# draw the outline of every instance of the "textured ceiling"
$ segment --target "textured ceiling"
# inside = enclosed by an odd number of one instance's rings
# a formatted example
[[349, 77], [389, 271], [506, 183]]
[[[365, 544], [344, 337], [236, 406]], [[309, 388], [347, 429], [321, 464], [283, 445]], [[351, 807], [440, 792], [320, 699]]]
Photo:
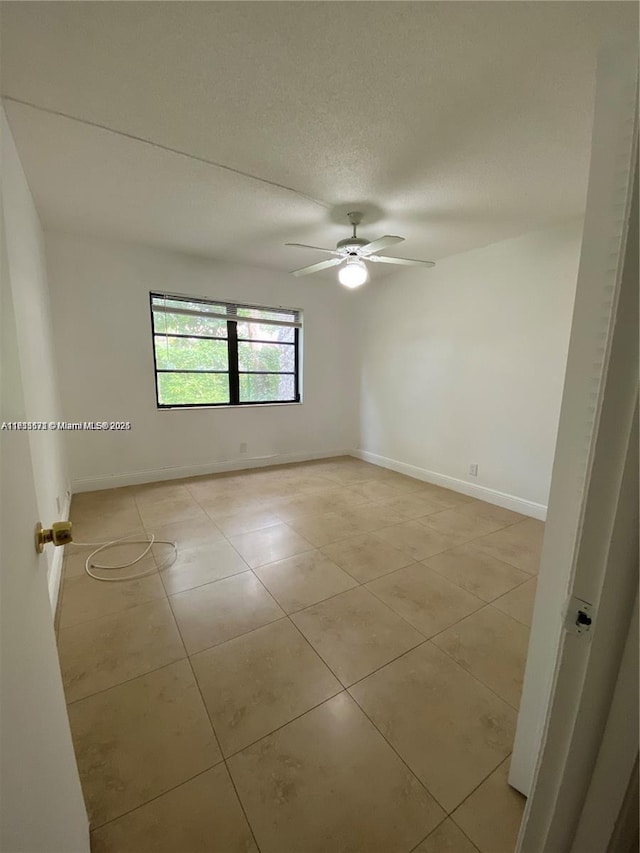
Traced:
[[[528, 2], [3, 2], [2, 7], [2, 90], [9, 120], [45, 227], [134, 240], [209, 256], [287, 270], [322, 259], [321, 255], [282, 247], [285, 240], [330, 246], [347, 234], [345, 212], [355, 206], [366, 213], [361, 235], [372, 239], [387, 232], [408, 238], [390, 254], [436, 259], [582, 214], [585, 199], [595, 64], [599, 42], [608, 31], [638, 28], [636, 3]], [[229, 167], [225, 170], [130, 138], [134, 136]], [[228, 170], [238, 170], [299, 191], [274, 186]]]

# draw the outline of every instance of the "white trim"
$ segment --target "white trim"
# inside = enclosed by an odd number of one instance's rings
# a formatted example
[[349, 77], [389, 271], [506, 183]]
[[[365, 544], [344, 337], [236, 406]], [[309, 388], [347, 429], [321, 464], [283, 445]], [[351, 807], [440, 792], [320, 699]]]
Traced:
[[442, 474], [362, 450], [358, 450], [351, 453], [355, 457], [374, 464], [406, 475], [420, 480], [454, 490], [458, 492], [531, 517], [542, 520], [546, 519], [547, 506], [486, 487], [464, 481], [448, 475]]
[[332, 451], [318, 452], [310, 451], [270, 455], [263, 457], [240, 458], [197, 465], [126, 472], [83, 479], [72, 480], [72, 492], [76, 493], [120, 487], [204, 475], [308, 461], [339, 456], [352, 455], [353, 451], [349, 449], [337, 449]]
[[[62, 572], [65, 546], [54, 548], [52, 560], [48, 570], [47, 576], [48, 590], [52, 613], [55, 613], [57, 605], [62, 576]], [[60, 520], [67, 521], [69, 518], [71, 499], [71, 493], [67, 489], [64, 505], [62, 509]]]

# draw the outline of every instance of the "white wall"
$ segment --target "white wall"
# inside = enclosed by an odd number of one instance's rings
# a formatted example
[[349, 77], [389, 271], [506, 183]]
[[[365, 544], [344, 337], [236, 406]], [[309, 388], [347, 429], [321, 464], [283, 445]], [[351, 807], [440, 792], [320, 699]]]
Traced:
[[[100, 241], [54, 233], [46, 233], [47, 259], [52, 291], [56, 348], [63, 380], [62, 395], [66, 421], [131, 421], [133, 429], [124, 433], [74, 432], [66, 435], [72, 481], [76, 491], [199, 473], [224, 465], [231, 467], [274, 455], [270, 463], [349, 451], [357, 446], [356, 362], [353, 329], [356, 295], [327, 280], [295, 280], [286, 274], [226, 264], [132, 244]], [[191, 410], [160, 410], [156, 409], [149, 303], [149, 291], [156, 290], [303, 309], [303, 404], [297, 405]], [[238, 454], [241, 441], [249, 446], [245, 457]]]
[[[54, 356], [51, 308], [45, 263], [43, 232], [5, 114], [2, 109], [2, 173], [7, 262], [15, 314], [27, 420], [48, 422], [61, 420], [58, 378]], [[60, 433], [53, 431], [34, 431], [29, 433], [39, 515], [44, 527], [64, 516], [66, 510], [68, 482], [64, 443]], [[61, 551], [47, 549], [51, 597], [55, 599]]]
[[[366, 457], [495, 501], [543, 518], [547, 502], [567, 353], [581, 239], [581, 222], [575, 221], [549, 231], [536, 232], [442, 260], [432, 269], [403, 271], [370, 287], [361, 304], [361, 449]], [[477, 479], [467, 474], [471, 462], [480, 465]]]

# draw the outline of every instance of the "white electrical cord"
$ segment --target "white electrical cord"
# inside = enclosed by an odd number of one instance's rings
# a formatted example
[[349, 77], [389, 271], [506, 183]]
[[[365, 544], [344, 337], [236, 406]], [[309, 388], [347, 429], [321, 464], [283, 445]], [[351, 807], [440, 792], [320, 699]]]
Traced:
[[[90, 553], [85, 562], [85, 571], [91, 577], [97, 580], [107, 582], [117, 582], [141, 578], [154, 573], [170, 566], [177, 558], [178, 549], [175, 542], [167, 540], [159, 540], [153, 534], [145, 539], [132, 539], [124, 537], [106, 542], [94, 542], [90, 543], [74, 542], [68, 543], [81, 547], [99, 546]], [[125, 569], [141, 561], [151, 551], [153, 544], [158, 544], [171, 546], [170, 555], [154, 567], [147, 571], [120, 577], [107, 577], [94, 574], [91, 569], [96, 569], [104, 571], [119, 569]], [[116, 565], [101, 565], [91, 561], [98, 553], [121, 544], [136, 544], [147, 545], [144, 551], [137, 557], [129, 562]]]

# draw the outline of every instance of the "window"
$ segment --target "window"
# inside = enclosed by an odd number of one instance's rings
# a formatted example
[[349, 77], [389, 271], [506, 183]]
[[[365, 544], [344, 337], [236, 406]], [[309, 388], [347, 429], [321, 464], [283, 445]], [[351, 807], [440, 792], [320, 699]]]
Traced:
[[259, 307], [169, 294], [150, 293], [156, 381], [157, 406], [162, 408], [299, 402], [299, 342], [301, 327], [301, 312], [291, 309]]

